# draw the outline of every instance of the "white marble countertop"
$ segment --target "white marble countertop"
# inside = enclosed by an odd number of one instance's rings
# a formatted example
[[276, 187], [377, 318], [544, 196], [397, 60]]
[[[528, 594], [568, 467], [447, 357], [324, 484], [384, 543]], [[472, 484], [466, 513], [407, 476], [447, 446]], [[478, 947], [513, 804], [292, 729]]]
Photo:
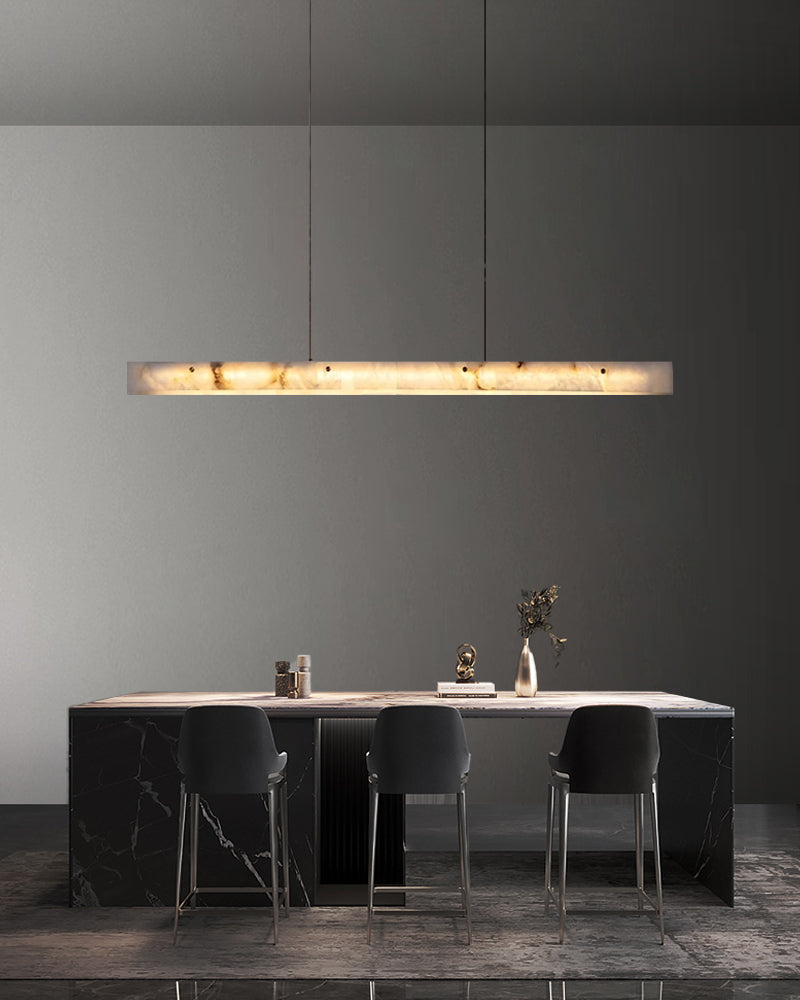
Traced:
[[93, 712], [99, 710], [130, 711], [139, 714], [178, 714], [191, 705], [221, 703], [254, 704], [265, 709], [270, 716], [363, 718], [374, 717], [383, 707], [402, 704], [448, 704], [456, 706], [465, 717], [566, 717], [578, 706], [594, 704], [641, 704], [650, 707], [657, 717], [733, 717], [735, 711], [732, 707], [673, 694], [653, 691], [541, 691], [531, 698], [518, 697], [512, 692], [498, 692], [496, 698], [457, 698], [439, 699], [434, 691], [346, 692], [315, 692], [306, 698], [293, 699], [275, 696], [273, 692], [189, 691], [185, 692], [141, 692], [107, 698], [72, 706], [71, 712]]

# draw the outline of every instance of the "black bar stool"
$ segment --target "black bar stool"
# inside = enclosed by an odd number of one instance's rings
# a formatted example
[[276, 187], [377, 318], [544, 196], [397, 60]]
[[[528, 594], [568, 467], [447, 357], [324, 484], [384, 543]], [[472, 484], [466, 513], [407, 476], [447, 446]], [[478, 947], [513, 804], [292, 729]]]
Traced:
[[[545, 909], [552, 902], [557, 903], [559, 911], [559, 943], [563, 943], [566, 908], [567, 834], [570, 793], [611, 794], [632, 794], [634, 803], [635, 849], [638, 913], [643, 912], [643, 901], [652, 906], [659, 915], [661, 945], [664, 941], [663, 907], [656, 782], [656, 775], [660, 754], [657, 725], [651, 708], [635, 705], [596, 705], [580, 707], [571, 714], [561, 750], [548, 756], [551, 773], [548, 788], [545, 879]], [[657, 903], [644, 891], [643, 811], [645, 794], [649, 796], [654, 854]], [[555, 796], [557, 792], [559, 803], [559, 897], [555, 899], [551, 883], [552, 854]]]
[[[176, 942], [179, 915], [188, 904], [194, 910], [199, 893], [266, 892], [272, 899], [274, 943], [278, 943], [278, 916], [281, 897], [289, 917], [288, 815], [285, 773], [288, 755], [277, 751], [268, 717], [258, 705], [216, 705], [191, 706], [185, 713], [180, 730], [178, 764], [183, 777], [180, 800], [176, 892], [173, 938]], [[197, 873], [200, 796], [266, 794], [268, 798], [270, 845], [271, 881], [269, 886], [238, 887], [198, 886]], [[181, 881], [187, 805], [190, 805], [190, 882], [188, 894], [181, 900]], [[279, 887], [277, 821], [280, 799], [283, 887]]]
[[[394, 706], [382, 709], [377, 716], [370, 749], [366, 756], [370, 787], [369, 835], [369, 868], [367, 942], [371, 941], [373, 912], [412, 913], [424, 912], [455, 913], [466, 917], [468, 941], [471, 945], [470, 876], [465, 790], [471, 760], [462, 717], [455, 707], [447, 705], [423, 705], [419, 706]], [[461, 880], [459, 887], [462, 905], [460, 910], [418, 910], [402, 907], [375, 907], [375, 893], [398, 892], [398, 886], [375, 886], [375, 863], [379, 793], [400, 794], [456, 794]], [[442, 891], [438, 886], [402, 886], [417, 891]]]

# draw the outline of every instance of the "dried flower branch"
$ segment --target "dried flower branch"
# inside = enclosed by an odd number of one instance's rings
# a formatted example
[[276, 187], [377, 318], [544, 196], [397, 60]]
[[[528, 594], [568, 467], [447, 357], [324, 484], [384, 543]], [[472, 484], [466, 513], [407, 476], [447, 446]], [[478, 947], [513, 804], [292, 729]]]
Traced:
[[520, 616], [519, 632], [525, 638], [530, 638], [535, 631], [540, 629], [546, 631], [556, 651], [556, 666], [563, 646], [567, 639], [557, 637], [552, 631], [552, 626], [549, 620], [549, 615], [558, 596], [559, 585], [553, 585], [548, 588], [538, 591], [532, 591], [522, 590], [521, 595], [524, 600], [516, 606]]

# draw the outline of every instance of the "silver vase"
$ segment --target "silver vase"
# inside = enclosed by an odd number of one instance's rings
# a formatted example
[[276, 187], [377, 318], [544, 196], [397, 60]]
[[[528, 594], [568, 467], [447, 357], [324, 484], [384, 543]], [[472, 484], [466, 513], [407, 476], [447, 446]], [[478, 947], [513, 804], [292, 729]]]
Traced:
[[529, 638], [525, 638], [522, 650], [520, 654], [515, 683], [515, 691], [517, 696], [524, 697], [532, 697], [536, 694], [538, 687], [537, 674], [533, 654], [529, 647]]

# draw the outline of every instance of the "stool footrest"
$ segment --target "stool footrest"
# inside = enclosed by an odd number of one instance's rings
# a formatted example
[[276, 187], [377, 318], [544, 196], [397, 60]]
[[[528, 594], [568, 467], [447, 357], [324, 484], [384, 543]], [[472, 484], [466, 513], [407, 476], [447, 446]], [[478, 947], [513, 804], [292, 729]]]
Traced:
[[619, 908], [604, 908], [596, 907], [576, 908], [570, 907], [566, 912], [571, 915], [619, 915], [642, 916], [646, 911], [640, 911], [631, 907]]
[[459, 886], [445, 885], [441, 886], [435, 885], [393, 885], [389, 886], [374, 886], [374, 892], [430, 892], [456, 892], [463, 891], [463, 887]]
[[[581, 915], [592, 914], [613, 914], [617, 915], [629, 913], [635, 915], [639, 915], [642, 911], [628, 907], [620, 908], [588, 907], [578, 908], [570, 906], [569, 908], [565, 908], [565, 912]], [[640, 893], [643, 901], [646, 901], [649, 905], [656, 913], [660, 912], [657, 902], [651, 898], [645, 890], [641, 890]], [[547, 902], [559, 907], [560, 903], [559, 898], [555, 895], [551, 888], [546, 888]]]
[[[261, 893], [272, 897], [272, 890], [268, 887], [251, 887], [233, 886], [231, 887], [200, 887], [188, 893], [178, 905], [178, 911], [182, 912], [189, 902], [195, 897], [202, 893], [224, 893], [228, 894], [249, 893]], [[278, 888], [278, 898], [285, 901], [287, 893], [286, 887]]]
[[[194, 891], [197, 893], [255, 893], [259, 892], [264, 893], [271, 894], [271, 888], [267, 886], [263, 887], [255, 886], [251, 887], [237, 886], [216, 886], [212, 887], [199, 887]], [[284, 889], [279, 888], [278, 892], [284, 892]]]
[[466, 917], [466, 910], [462, 909], [442, 908], [430, 908], [386, 907], [375, 906], [372, 913], [381, 913], [385, 914], [389, 913], [399, 915], [413, 915], [428, 914], [442, 916], [451, 916]]

